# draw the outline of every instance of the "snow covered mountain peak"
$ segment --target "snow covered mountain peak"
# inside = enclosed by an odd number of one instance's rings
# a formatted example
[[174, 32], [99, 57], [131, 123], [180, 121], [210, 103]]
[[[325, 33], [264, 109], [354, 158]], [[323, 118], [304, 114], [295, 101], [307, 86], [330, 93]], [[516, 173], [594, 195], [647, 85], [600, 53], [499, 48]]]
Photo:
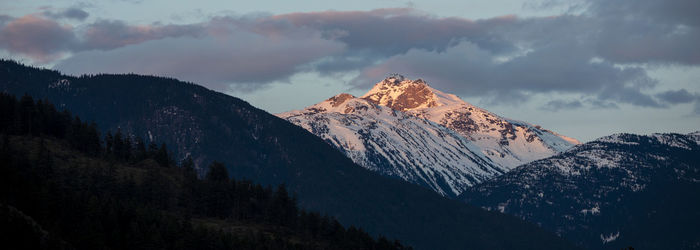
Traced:
[[375, 104], [366, 99], [353, 97], [347, 94], [340, 94], [304, 109], [282, 113], [277, 115], [313, 133], [337, 148], [359, 165], [382, 174], [395, 177], [427, 187], [442, 195], [454, 197], [470, 186], [504, 173], [506, 169], [492, 162], [481, 153], [479, 149], [457, 133], [436, 123], [380, 105]]
[[[378, 105], [386, 106], [399, 111], [412, 111], [419, 114], [421, 110], [440, 107], [438, 110], [465, 108], [479, 109], [479, 108], [461, 99], [454, 94], [446, 93], [431, 87], [425, 80], [419, 78], [415, 80], [408, 79], [401, 75], [395, 74], [375, 84], [373, 88], [360, 98], [362, 98]], [[484, 113], [489, 111], [482, 110]]]
[[282, 113], [277, 115], [321, 137], [363, 167], [428, 187], [445, 196], [455, 196], [467, 187], [503, 173], [521, 164], [551, 156], [568, 149], [579, 142], [573, 139], [525, 122], [504, 118], [468, 103], [453, 94], [445, 93], [431, 87], [422, 79], [411, 80], [399, 75], [392, 75], [377, 84], [368, 92], [360, 98], [343, 93], [303, 109]]
[[562, 152], [574, 145], [581, 144], [578, 140], [558, 134], [554, 132], [532, 124], [502, 117], [466, 102], [453, 94], [446, 93], [431, 87], [422, 79], [411, 80], [399, 75], [393, 75], [374, 85], [371, 90], [361, 97], [373, 103], [429, 120], [455, 131], [480, 147], [485, 155], [501, 165], [510, 168], [515, 166]]
[[407, 79], [400, 75], [393, 75], [374, 85], [370, 91], [365, 94], [362, 98], [376, 104], [389, 107], [394, 110], [405, 111], [440, 106], [439, 98], [431, 87], [429, 87], [425, 81], [421, 79], [413, 80]]

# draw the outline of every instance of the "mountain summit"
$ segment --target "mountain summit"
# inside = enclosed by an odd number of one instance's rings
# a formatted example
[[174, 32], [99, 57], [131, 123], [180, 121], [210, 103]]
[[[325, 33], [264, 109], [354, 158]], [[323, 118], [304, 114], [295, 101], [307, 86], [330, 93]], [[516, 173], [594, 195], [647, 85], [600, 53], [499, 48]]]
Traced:
[[424, 108], [430, 108], [438, 106], [445, 105], [444, 103], [438, 103], [438, 101], [447, 100], [452, 97], [457, 98], [454, 96], [444, 96], [440, 98], [436, 95], [437, 91], [428, 86], [421, 78], [414, 81], [407, 79], [400, 75], [393, 75], [376, 84], [370, 91], [365, 94], [362, 98], [379, 105], [386, 106], [392, 109], [400, 111], [406, 111]]
[[431, 87], [423, 79], [411, 80], [399, 75], [393, 75], [378, 83], [367, 93], [362, 98], [378, 105], [386, 106], [395, 110], [405, 112], [414, 116], [429, 120], [453, 130], [479, 146], [484, 154], [493, 161], [507, 168], [511, 168], [531, 161], [547, 157], [567, 149], [574, 145], [581, 144], [578, 140], [561, 135], [536, 125], [499, 116], [462, 100], [454, 94], [445, 93]]
[[443, 195], [454, 197], [470, 186], [504, 173], [505, 169], [486, 158], [480, 150], [463, 137], [451, 130], [435, 123], [385, 106], [377, 105], [366, 99], [354, 97], [348, 94], [339, 94], [324, 101], [301, 110], [279, 114], [279, 116], [315, 134], [334, 146], [359, 165], [382, 174], [395, 177], [427, 187]]
[[397, 177], [429, 188], [443, 195], [454, 197], [470, 186], [504, 173], [518, 165], [557, 154], [579, 143], [577, 140], [562, 136], [538, 126], [501, 117], [463, 101], [455, 95], [442, 92], [431, 87], [423, 79], [411, 80], [399, 75], [393, 75], [376, 84], [369, 92], [359, 98], [343, 93], [303, 109], [277, 115], [315, 134], [337, 148], [359, 165], [382, 174]]

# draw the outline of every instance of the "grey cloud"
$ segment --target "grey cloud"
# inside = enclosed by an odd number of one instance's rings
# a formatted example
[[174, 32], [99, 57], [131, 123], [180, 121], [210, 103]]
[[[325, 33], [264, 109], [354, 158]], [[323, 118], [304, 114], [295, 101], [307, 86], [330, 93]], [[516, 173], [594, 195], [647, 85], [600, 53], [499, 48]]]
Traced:
[[692, 94], [685, 89], [680, 89], [678, 90], [672, 90], [663, 92], [656, 95], [657, 98], [667, 103], [674, 104], [678, 104], [689, 103], [695, 101], [700, 98], [700, 96], [696, 94]]
[[[543, 36], [542, 39], [557, 37], [569, 32], [568, 36], [577, 36], [578, 42], [595, 49], [596, 55], [617, 63], [650, 63], [700, 65], [700, 51], [695, 48], [700, 40], [700, 9], [700, 1], [692, 0], [670, 0], [666, 1], [650, 0], [621, 0], [617, 1], [599, 0], [575, 1], [572, 6], [585, 6], [581, 15], [565, 15], [550, 20], [538, 19], [554, 25], [543, 26], [547, 32], [553, 32], [548, 36]], [[572, 19], [576, 22], [564, 23], [564, 19]], [[528, 32], [537, 26], [524, 27]]]
[[[423, 78], [445, 90], [468, 96], [479, 96], [501, 102], [521, 103], [540, 93], [553, 94], [562, 93], [580, 95], [582, 105], [601, 108], [613, 108], [622, 103], [648, 107], [663, 107], [674, 104], [668, 96], [651, 94], [660, 83], [647, 75], [644, 64], [684, 64], [694, 66], [700, 65], [700, 50], [696, 49], [700, 39], [696, 1], [674, 0], [668, 6], [649, 0], [628, 0], [614, 1], [590, 0], [582, 14], [567, 14], [550, 17], [521, 18], [510, 16], [478, 20], [436, 17], [410, 9], [383, 9], [371, 11], [333, 11], [271, 15], [215, 17], [205, 22], [185, 25], [157, 24], [138, 26], [115, 20], [100, 20], [76, 30], [49, 20], [42, 21], [54, 31], [43, 30], [47, 37], [43, 42], [29, 41], [21, 36], [0, 36], [0, 46], [8, 51], [45, 59], [65, 51], [76, 53], [74, 57], [61, 62], [57, 65], [80, 73], [79, 67], [85, 67], [92, 72], [114, 70], [173, 75], [184, 79], [213, 84], [218, 90], [230, 82], [249, 89], [274, 81], [283, 80], [298, 72], [314, 71], [322, 75], [362, 73], [353, 82], [353, 86], [365, 88], [392, 72], [399, 72]], [[202, 66], [193, 67], [171, 62], [177, 61], [169, 52]], [[18, 19], [7, 21], [0, 32], [8, 32], [10, 25]], [[637, 66], [621, 65], [635, 62]], [[259, 53], [256, 58], [251, 51]]]
[[82, 20], [86, 19], [89, 15], [90, 14], [81, 9], [77, 8], [70, 8], [62, 12], [63, 16], [64, 16], [68, 18], [74, 18], [72, 19]]
[[651, 95], [643, 93], [643, 92], [636, 88], [625, 87], [617, 86], [606, 86], [600, 94], [598, 94], [598, 97], [603, 100], [611, 100], [616, 101], [620, 103], [625, 103], [643, 107], [650, 107], [661, 108], [666, 106], [654, 99]]
[[129, 25], [122, 21], [110, 20], [100, 20], [89, 25], [84, 32], [81, 47], [77, 50], [96, 49], [107, 50], [158, 39], [180, 37], [200, 37], [206, 34], [206, 29], [199, 24], [185, 25], [151, 25], [135, 26]]
[[490, 26], [490, 31], [501, 36], [507, 41], [525, 48], [535, 47], [566, 41], [573, 46], [583, 46], [591, 49], [590, 56], [596, 56], [615, 63], [679, 64], [700, 65], [700, 50], [695, 49], [700, 41], [700, 16], [700, 1], [690, 0], [672, 0], [668, 1], [646, 0], [622, 0], [618, 1], [596, 0], [571, 2], [567, 1], [550, 1], [558, 4], [570, 4], [580, 11], [574, 13], [550, 17], [520, 18], [513, 22]]
[[122, 21], [108, 20], [100, 20], [90, 24], [81, 30], [76, 30], [72, 26], [62, 25], [57, 21], [34, 15], [28, 15], [18, 18], [0, 16], [0, 48], [16, 54], [23, 54], [37, 61], [46, 63], [56, 59], [62, 54], [68, 52], [78, 52], [95, 49], [108, 50], [159, 39], [182, 37], [201, 37], [207, 34], [207, 28], [201, 24], [179, 25], [143, 25], [137, 26], [129, 25]]
[[382, 9], [371, 11], [333, 11], [302, 13], [294, 13], [274, 16], [261, 22], [269, 29], [277, 29], [288, 28], [290, 23], [295, 27], [308, 27], [322, 31], [330, 39], [336, 39], [345, 43], [353, 50], [368, 50], [385, 55], [392, 55], [405, 52], [415, 48], [438, 51], [443, 51], [447, 48], [463, 40], [467, 40], [485, 49], [494, 52], [512, 51], [514, 47], [511, 43], [502, 39], [500, 35], [491, 33], [489, 27], [515, 22], [515, 17], [503, 17], [474, 21], [462, 18], [438, 18], [421, 13], [411, 9], [403, 9]]
[[9, 22], [14, 19], [10, 16], [6, 15], [0, 15], [0, 27], [4, 26], [7, 22]]
[[245, 18], [215, 18], [207, 22], [187, 25], [165, 25], [157, 24], [137, 26], [114, 20], [98, 20], [77, 31], [68, 26], [61, 26], [56, 21], [34, 16], [26, 16], [20, 18], [12, 19], [0, 29], [0, 47], [12, 53], [23, 54], [41, 62], [48, 62], [65, 52], [72, 52], [72, 56], [57, 63], [55, 67], [70, 73], [93, 73], [102, 72], [127, 73], [131, 72], [172, 76], [204, 84], [217, 90], [225, 90], [231, 87], [241, 90], [252, 90], [274, 81], [283, 81], [297, 72], [312, 70], [311, 63], [320, 59], [339, 55], [347, 46], [341, 42], [325, 39], [319, 31], [302, 28], [286, 31], [284, 35], [268, 34], [242, 29], [243, 24], [253, 22]]
[[198, 38], [190, 37], [160, 39], [106, 51], [97, 50], [81, 52], [57, 64], [55, 68], [73, 74], [106, 72], [111, 73], [137, 73], [170, 76], [198, 83], [214, 89], [223, 91], [233, 88], [240, 90], [253, 90], [273, 81], [283, 80], [299, 71], [299, 67], [326, 56], [339, 53], [344, 49], [345, 45], [315, 37], [309, 37], [302, 39], [267, 39], [257, 34], [244, 32], [238, 32], [234, 35]]
[[59, 12], [55, 12], [51, 10], [44, 11], [43, 14], [48, 17], [56, 19], [65, 18], [73, 19], [81, 21], [86, 19], [89, 15], [89, 13], [79, 8], [75, 7], [71, 7], [60, 11]]
[[700, 26], [700, 16], [697, 14], [700, 9], [700, 2], [695, 0], [667, 0], [663, 1], [651, 0], [620, 0], [616, 1], [598, 0], [589, 0], [590, 4], [588, 8], [589, 11], [599, 16], [616, 16], [628, 18], [637, 18], [641, 17], [658, 22], [673, 24], [683, 24], [696, 26]]
[[700, 27], [656, 24], [657, 23], [635, 22], [614, 19], [605, 22], [607, 27], [603, 29], [599, 32], [599, 36], [594, 45], [597, 49], [599, 55], [611, 61], [622, 63], [675, 63], [691, 65], [696, 65], [700, 64], [700, 52], [697, 48], [697, 44], [700, 40]]
[[586, 99], [586, 103], [590, 105], [591, 107], [599, 109], [618, 109], [619, 107], [618, 105], [613, 102], [601, 100], [599, 99]]
[[[332, 38], [348, 44], [349, 50], [343, 55], [316, 65], [316, 69], [322, 73], [330, 73], [361, 69], [363, 74], [354, 81], [355, 87], [366, 87], [389, 72], [411, 73], [424, 78], [432, 77], [452, 91], [469, 95], [489, 95], [500, 102], [505, 99], [515, 103], [525, 101], [534, 93], [574, 93], [592, 95], [599, 99], [592, 107], [613, 108], [616, 102], [648, 107], [664, 107], [665, 105], [646, 92], [658, 85], [657, 81], [649, 77], [642, 66], [618, 68], [615, 63], [670, 63], [693, 64], [700, 63], [700, 50], [694, 49], [700, 38], [694, 27], [679, 26], [674, 30], [664, 22], [652, 23], [640, 18], [644, 10], [632, 8], [632, 19], [618, 12], [606, 12], [596, 8], [606, 4], [601, 2], [590, 2], [592, 6], [582, 15], [568, 14], [554, 17], [532, 18], [503, 17], [475, 21], [457, 18], [437, 18], [403, 9], [372, 12], [334, 12], [298, 13], [276, 16], [271, 19], [282, 24], [264, 26], [269, 30], [290, 29], [289, 23], [294, 27], [309, 27], [320, 30]], [[470, 53], [455, 53], [463, 42], [472, 44], [474, 48]], [[501, 58], [516, 58], [504, 63], [492, 63]], [[602, 58], [602, 62], [590, 63], [594, 58]]]
[[392, 57], [381, 63], [365, 68], [359, 77], [353, 81], [355, 86], [365, 88], [384, 77], [385, 72], [409, 72], [422, 78], [439, 88], [466, 96], [481, 97], [490, 96], [502, 103], [518, 103], [528, 99], [528, 93], [563, 93], [593, 95], [600, 100], [620, 102], [643, 106], [660, 107], [659, 103], [641, 91], [655, 86], [655, 81], [647, 76], [645, 71], [639, 68], [631, 67], [622, 69], [606, 62], [594, 63], [590, 61], [586, 50], [559, 46], [544, 48], [504, 62], [498, 62], [497, 56], [473, 44], [464, 42], [443, 52], [436, 52], [424, 50], [412, 50], [405, 54]]
[[700, 115], [700, 94], [696, 93], [691, 93], [685, 89], [680, 89], [678, 90], [671, 90], [662, 92], [655, 95], [655, 97], [665, 103], [670, 105], [689, 104], [693, 104], [693, 109], [692, 113], [695, 115]]
[[[482, 47], [494, 51], [512, 50], [512, 45], [489, 35], [486, 29], [472, 21], [459, 18], [434, 18], [410, 9], [385, 9], [376, 11], [298, 13], [276, 16], [236, 17], [222, 17], [214, 18], [207, 22], [188, 25], [159, 25], [135, 26], [114, 20], [100, 20], [75, 33], [80, 37], [79, 41], [72, 44], [71, 51], [78, 52], [95, 49], [102, 50], [112, 50], [160, 39], [188, 37], [199, 38], [223, 36], [230, 36], [235, 32], [252, 32], [268, 39], [290, 39], [294, 40], [320, 34], [320, 39], [329, 43], [344, 44], [344, 54], [335, 53], [324, 55], [329, 59], [319, 61], [312, 66], [296, 67], [301, 70], [314, 70], [324, 74], [329, 74], [359, 69], [391, 55], [406, 51], [413, 47], [442, 51], [463, 39], [469, 38]], [[486, 23], [511, 22], [510, 18], [498, 18], [491, 21], [482, 21]], [[316, 25], [324, 22], [328, 25]], [[302, 56], [301, 61], [307, 63]]]
[[[317, 71], [320, 75], [329, 76], [346, 73], [349, 70], [354, 70], [363, 68], [368, 65], [372, 65], [381, 59], [367, 51], [363, 52], [359, 52], [355, 51], [351, 52], [347, 51], [339, 55], [328, 57], [315, 63], [314, 65], [310, 65], [313, 71]], [[352, 53], [352, 56], [348, 55]]]
[[577, 100], [569, 100], [571, 101], [563, 100], [552, 100], [547, 103], [543, 106], [541, 108], [545, 110], [553, 111], [557, 111], [565, 109], [574, 109], [583, 107], [583, 103], [581, 101]]

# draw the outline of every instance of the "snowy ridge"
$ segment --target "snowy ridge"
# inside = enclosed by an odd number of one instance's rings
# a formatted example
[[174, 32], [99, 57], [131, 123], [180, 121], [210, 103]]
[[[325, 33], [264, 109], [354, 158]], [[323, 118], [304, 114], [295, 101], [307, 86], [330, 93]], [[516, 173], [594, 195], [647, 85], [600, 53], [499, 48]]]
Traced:
[[[636, 203], [628, 204], [624, 201], [630, 197], [642, 197], [647, 193], [664, 196], [660, 191], [680, 183], [683, 191], [693, 193], [693, 188], [687, 189], [687, 185], [700, 185], [700, 167], [697, 163], [700, 155], [700, 147], [697, 133], [686, 134], [654, 134], [650, 135], [618, 134], [603, 137], [585, 144], [578, 145], [561, 154], [520, 166], [496, 178], [479, 184], [466, 191], [458, 198], [472, 204], [514, 215], [538, 224], [565, 237], [571, 237], [592, 249], [601, 248], [600, 242], [608, 244], [619, 237], [625, 237], [632, 229], [621, 226], [629, 221], [630, 214], [644, 217], [649, 215], [649, 211], [642, 210], [636, 212], [639, 207], [646, 207], [648, 203], [657, 199], [643, 200], [632, 200], [627, 202], [641, 202], [643, 206]], [[683, 207], [692, 204], [692, 199], [684, 204], [672, 204]], [[664, 203], [661, 207], [672, 206]], [[698, 190], [699, 186], [695, 186], [694, 190]]]
[[427, 120], [418, 118], [383, 106], [376, 105], [364, 99], [354, 97], [348, 94], [340, 94], [320, 103], [301, 110], [284, 113], [278, 115], [322, 138], [343, 152], [356, 163], [371, 170], [425, 186], [443, 195], [454, 197], [470, 186], [503, 173], [505, 169], [493, 163], [481, 154], [479, 149], [455, 132]]
[[306, 129], [336, 147], [354, 161], [365, 168], [427, 187], [445, 196], [456, 196], [468, 187], [501, 174], [520, 164], [547, 157], [567, 149], [579, 142], [528, 123], [503, 118], [465, 102], [456, 96], [434, 89], [421, 79], [409, 80], [399, 75], [394, 75], [377, 84], [368, 92], [360, 98], [347, 94], [340, 94], [304, 109], [278, 114], [278, 116]]
[[[668, 133], [669, 134], [655, 133], [647, 136], [649, 141], [653, 140], [659, 143], [667, 145], [672, 147], [676, 147], [685, 149], [690, 150], [693, 144], [700, 144], [700, 131], [684, 135], [680, 134]], [[630, 145], [638, 145], [641, 143], [638, 141], [630, 140], [630, 138], [635, 138], [639, 135], [630, 134], [626, 133], [619, 133], [599, 138], [594, 141], [601, 142], [621, 144]]]

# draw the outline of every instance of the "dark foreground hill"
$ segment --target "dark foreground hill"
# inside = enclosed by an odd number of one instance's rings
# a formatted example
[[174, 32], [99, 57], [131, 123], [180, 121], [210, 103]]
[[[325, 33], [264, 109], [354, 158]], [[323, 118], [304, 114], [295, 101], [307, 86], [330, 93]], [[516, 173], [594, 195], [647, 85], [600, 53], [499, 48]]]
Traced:
[[475, 186], [459, 197], [472, 204], [518, 216], [537, 224], [589, 249], [619, 249], [630, 246], [639, 249], [700, 249], [700, 160], [700, 132], [688, 134], [655, 134], [648, 136], [629, 134], [618, 134], [601, 138], [576, 147], [562, 154], [527, 164], [494, 179]]
[[62, 75], [54, 71], [31, 68], [8, 61], [0, 61], [0, 90], [18, 95], [26, 93], [39, 98], [46, 98], [61, 108], [68, 108], [84, 119], [96, 121], [99, 127], [115, 131], [118, 127], [126, 134], [138, 136], [168, 144], [178, 160], [190, 155], [198, 166], [205, 166], [214, 160], [222, 160], [234, 178], [252, 179], [267, 185], [286, 184], [290, 191], [296, 193], [301, 207], [323, 212], [337, 218], [343, 225], [354, 225], [364, 228], [373, 235], [382, 234], [399, 240], [418, 249], [559, 249], [571, 247], [567, 242], [535, 226], [510, 216], [492, 212], [441, 197], [432, 191], [397, 180], [379, 176], [357, 165], [319, 138], [301, 128], [254, 107], [239, 99], [209, 90], [196, 85], [166, 78], [132, 75], [103, 75], [76, 77]]
[[3, 245], [12, 249], [404, 249], [399, 242], [390, 242], [383, 237], [376, 240], [360, 229], [342, 227], [337, 220], [298, 208], [296, 202], [282, 185], [275, 189], [247, 181], [230, 180], [224, 166], [214, 162], [204, 179], [197, 179], [191, 160], [185, 160], [181, 166], [175, 165], [166, 152], [153, 145], [146, 148], [141, 142], [131, 147], [129, 138], [108, 135], [103, 144], [95, 127], [71, 117], [67, 112], [57, 112], [52, 106], [42, 102], [34, 103], [28, 95], [18, 101], [11, 96], [0, 94], [0, 162], [0, 233], [3, 237]]

